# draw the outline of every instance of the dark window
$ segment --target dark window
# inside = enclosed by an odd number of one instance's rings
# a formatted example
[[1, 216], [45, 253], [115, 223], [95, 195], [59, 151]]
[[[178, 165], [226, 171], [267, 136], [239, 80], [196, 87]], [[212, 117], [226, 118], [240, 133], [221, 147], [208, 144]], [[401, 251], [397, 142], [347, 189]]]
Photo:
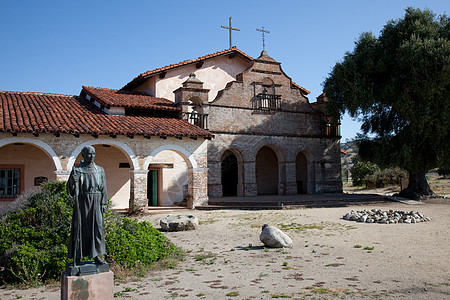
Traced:
[[20, 194], [20, 173], [21, 169], [16, 169], [10, 168], [12, 169], [0, 169], [0, 197], [14, 197]]

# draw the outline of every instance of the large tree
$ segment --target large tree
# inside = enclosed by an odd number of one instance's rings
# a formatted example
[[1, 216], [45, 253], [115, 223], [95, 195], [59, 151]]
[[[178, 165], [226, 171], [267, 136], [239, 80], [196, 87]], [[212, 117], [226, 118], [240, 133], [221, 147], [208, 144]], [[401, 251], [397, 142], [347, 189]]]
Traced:
[[359, 151], [362, 158], [376, 163], [381, 166], [399, 166], [409, 172], [409, 186], [401, 192], [402, 196], [416, 198], [433, 194], [426, 180], [425, 173], [432, 168], [449, 166], [450, 146], [450, 29], [450, 19], [445, 15], [436, 16], [432, 11], [408, 8], [403, 18], [389, 21], [377, 37], [370, 33], [363, 33], [355, 43], [355, 50], [346, 53], [342, 61], [336, 64], [324, 83], [324, 91], [329, 101], [327, 105], [328, 111], [336, 121], [347, 111], [353, 118], [359, 117], [362, 122], [361, 130], [367, 135], [359, 143]]

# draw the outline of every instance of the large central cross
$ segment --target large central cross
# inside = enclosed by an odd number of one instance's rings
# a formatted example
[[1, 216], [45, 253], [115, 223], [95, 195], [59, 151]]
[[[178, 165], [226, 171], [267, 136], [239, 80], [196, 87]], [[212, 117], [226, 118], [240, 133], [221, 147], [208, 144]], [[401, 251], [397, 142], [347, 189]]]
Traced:
[[264, 30], [264, 26], [263, 25], [261, 29], [256, 28], [258, 29], [255, 30], [262, 32], [263, 49], [264, 51], [265, 49], [265, 33], [269, 33], [270, 35], [270, 31]]
[[232, 48], [233, 47], [232, 42], [232, 30], [239, 31], [240, 31], [240, 29], [234, 28], [232, 26], [232, 17], [230, 17], [229, 20], [229, 26], [227, 27], [228, 26], [224, 26], [222, 25], [221, 27], [229, 30], [229, 40], [230, 48]]

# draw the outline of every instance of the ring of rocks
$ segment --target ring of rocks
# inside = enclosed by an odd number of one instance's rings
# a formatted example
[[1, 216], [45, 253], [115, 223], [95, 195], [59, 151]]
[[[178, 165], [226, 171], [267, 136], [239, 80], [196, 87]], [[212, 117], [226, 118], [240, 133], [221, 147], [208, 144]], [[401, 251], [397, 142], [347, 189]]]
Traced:
[[356, 211], [352, 210], [351, 212], [344, 215], [343, 218], [345, 220], [361, 222], [370, 223], [392, 224], [399, 223], [405, 223], [409, 224], [414, 223], [425, 222], [430, 221], [430, 218], [425, 216], [418, 212], [410, 211], [410, 212], [395, 210], [382, 211], [381, 209], [372, 209], [370, 210], [360, 210]]

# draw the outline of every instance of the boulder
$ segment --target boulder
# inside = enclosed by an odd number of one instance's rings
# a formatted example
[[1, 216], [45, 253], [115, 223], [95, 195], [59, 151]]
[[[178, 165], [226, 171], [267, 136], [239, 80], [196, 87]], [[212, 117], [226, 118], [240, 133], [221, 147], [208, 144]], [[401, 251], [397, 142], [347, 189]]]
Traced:
[[160, 225], [164, 231], [174, 231], [193, 230], [197, 228], [199, 223], [199, 222], [197, 217], [192, 215], [169, 215], [165, 218], [160, 220]]
[[262, 233], [261, 231], [260, 238], [261, 242], [263, 242], [265, 246], [272, 248], [292, 247], [292, 242], [291, 238], [278, 228], [264, 224], [262, 228]]

